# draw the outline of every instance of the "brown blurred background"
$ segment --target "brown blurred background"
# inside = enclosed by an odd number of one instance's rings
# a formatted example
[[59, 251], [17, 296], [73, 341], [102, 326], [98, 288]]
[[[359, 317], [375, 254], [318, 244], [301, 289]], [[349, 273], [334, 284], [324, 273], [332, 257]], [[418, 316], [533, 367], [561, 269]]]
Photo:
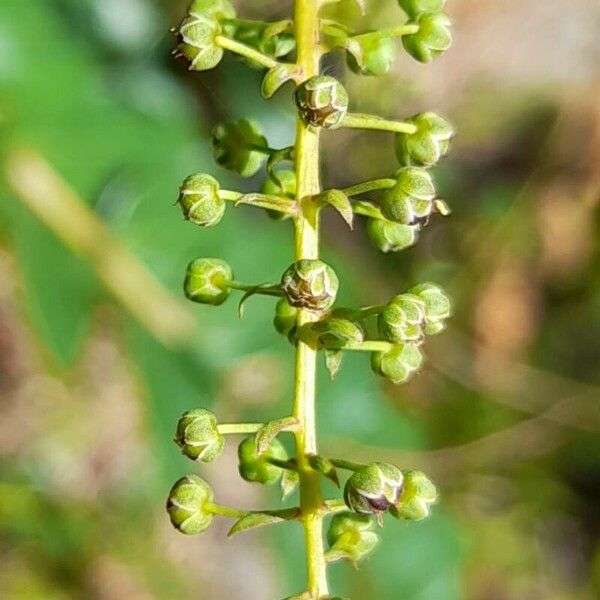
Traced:
[[[274, 147], [292, 143], [293, 117], [288, 86], [268, 103], [259, 96], [260, 73], [229, 59], [210, 73], [192, 74], [168, 56], [174, 40], [167, 30], [183, 16], [186, 2], [178, 0], [4, 0], [0, 5], [0, 540], [0, 596], [9, 599], [92, 598], [102, 600], [174, 598], [269, 600], [297, 593], [304, 585], [302, 542], [294, 524], [226, 539], [228, 523], [220, 522], [200, 537], [187, 539], [170, 528], [163, 504], [171, 483], [186, 472], [201, 472], [225, 504], [255, 507], [278, 505], [277, 495], [239, 480], [233, 442], [217, 463], [199, 469], [183, 460], [171, 440], [178, 415], [187, 408], [204, 405], [226, 420], [274, 418], [289, 407], [293, 349], [270, 328], [273, 306], [269, 299], [253, 298], [240, 322], [233, 301], [218, 309], [185, 305], [179, 292], [186, 263], [197, 256], [219, 256], [231, 263], [244, 281], [276, 280], [292, 256], [291, 229], [247, 207], [229, 211], [220, 227], [204, 231], [183, 222], [173, 203], [182, 177], [199, 170], [213, 173], [226, 188], [256, 189], [262, 177], [240, 182], [213, 164], [208, 136], [215, 121], [252, 117], [262, 122]], [[441, 194], [452, 205], [453, 216], [430, 223], [417, 246], [397, 255], [380, 255], [370, 243], [361, 223], [352, 234], [334, 214], [324, 220], [324, 254], [342, 276], [342, 303], [377, 304], [417, 282], [433, 280], [447, 287], [455, 301], [451, 329], [427, 344], [428, 365], [414, 381], [397, 389], [374, 378], [364, 357], [349, 357], [334, 383], [322, 371], [319, 389], [319, 427], [324, 452], [361, 460], [377, 459], [426, 470], [440, 486], [441, 500], [432, 519], [421, 524], [386, 523], [379, 548], [358, 571], [337, 563], [331, 570], [335, 593], [385, 600], [590, 600], [600, 595], [600, 405], [600, 272], [598, 203], [600, 196], [600, 11], [597, 0], [448, 0], [447, 9], [454, 23], [455, 47], [433, 65], [416, 64], [400, 47], [393, 72], [382, 78], [362, 78], [346, 71], [342, 55], [328, 57], [323, 68], [345, 80], [354, 110], [401, 118], [426, 109], [446, 115], [459, 131], [449, 157], [434, 171]], [[323, 182], [338, 186], [388, 175], [396, 169], [391, 140], [378, 133], [332, 132], [325, 136]], [[337, 9], [340, 19], [364, 29], [405, 19], [394, 0], [371, 0], [366, 19], [346, 0]], [[237, 1], [240, 14], [265, 20], [289, 15], [289, 1]]]

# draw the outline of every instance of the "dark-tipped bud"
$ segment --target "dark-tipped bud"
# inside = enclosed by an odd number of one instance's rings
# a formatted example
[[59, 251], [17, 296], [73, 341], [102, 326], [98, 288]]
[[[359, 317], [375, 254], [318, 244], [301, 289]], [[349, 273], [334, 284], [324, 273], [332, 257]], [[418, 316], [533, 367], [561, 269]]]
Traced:
[[223, 303], [228, 297], [231, 291], [230, 285], [233, 279], [233, 274], [231, 268], [225, 261], [214, 258], [200, 258], [193, 261], [188, 265], [184, 282], [184, 292], [187, 298], [191, 300], [202, 304], [219, 305]]
[[414, 245], [418, 239], [419, 225], [407, 225], [387, 220], [381, 219], [369, 218], [367, 224], [367, 232], [374, 245], [381, 251], [385, 253], [394, 252], [399, 252]]
[[432, 177], [425, 169], [416, 167], [403, 167], [395, 173], [396, 183], [393, 187], [384, 192], [381, 202], [381, 210], [385, 217], [395, 222], [407, 225], [413, 225], [429, 217], [433, 210], [433, 202], [436, 192]]
[[414, 294], [408, 293], [397, 296], [390, 302], [386, 306], [380, 314], [378, 318], [378, 328], [381, 336], [386, 340], [395, 343], [408, 343], [406, 342], [419, 343], [422, 341], [424, 333], [423, 329], [425, 322], [425, 312], [426, 308], [424, 300]]
[[173, 526], [182, 533], [189, 535], [200, 533], [209, 527], [214, 515], [207, 509], [207, 505], [212, 503], [214, 496], [212, 488], [202, 479], [195, 475], [187, 475], [176, 482], [169, 493], [166, 508]]
[[327, 534], [327, 538], [330, 548], [327, 554], [329, 561], [346, 558], [355, 563], [368, 555], [374, 548], [378, 542], [378, 535], [373, 531], [374, 523], [373, 519], [368, 515], [344, 512], [335, 515], [330, 522]]
[[410, 293], [416, 295], [423, 300], [425, 307], [425, 333], [428, 335], [434, 335], [445, 329], [445, 322], [451, 315], [452, 309], [450, 299], [442, 288], [432, 283], [424, 283], [411, 288]]
[[214, 158], [219, 165], [235, 172], [244, 177], [249, 177], [255, 174], [263, 164], [266, 154], [261, 149], [267, 149], [268, 145], [266, 140], [258, 123], [244, 118], [236, 122], [217, 124], [212, 132], [212, 139]]
[[416, 33], [404, 36], [402, 40], [405, 50], [414, 58], [418, 61], [424, 63], [428, 63], [441, 55], [450, 48], [452, 41], [452, 36], [450, 30], [451, 23], [449, 18], [445, 13], [425, 13], [409, 23], [418, 25], [419, 29]]
[[406, 382], [420, 367], [423, 361], [423, 356], [418, 347], [413, 344], [397, 344], [393, 348], [386, 352], [374, 352], [371, 357], [371, 365], [374, 372], [379, 375], [388, 379], [392, 382], [397, 384]]
[[210, 175], [202, 174], [194, 174], [185, 179], [180, 189], [180, 193], [178, 201], [185, 219], [189, 220], [197, 225], [205, 227], [210, 227], [219, 223], [224, 215], [226, 202], [219, 195], [219, 184], [217, 180]]
[[354, 473], [347, 481], [344, 490], [344, 499], [346, 504], [352, 511], [362, 514], [379, 514], [387, 511], [396, 504], [400, 496], [403, 482], [403, 476], [400, 470], [393, 465], [386, 463], [373, 463]]
[[400, 6], [409, 17], [413, 18], [417, 17], [423, 13], [439, 13], [443, 8], [447, 0], [397, 0]]
[[299, 308], [303, 308], [316, 311], [324, 311], [331, 307], [335, 301], [339, 285], [338, 277], [330, 266], [320, 260], [304, 259], [292, 264], [284, 273], [281, 280], [282, 289], [290, 305]]
[[184, 19], [178, 30], [178, 42], [177, 49], [180, 55], [184, 56], [190, 63], [189, 70], [203, 71], [214, 68], [221, 60], [223, 56], [223, 49], [217, 44], [216, 39], [221, 33], [221, 27], [217, 19], [207, 13], [193, 12]]
[[222, 454], [225, 441], [224, 436], [219, 433], [216, 416], [210, 411], [203, 409], [193, 409], [183, 414], [178, 421], [176, 433], [174, 442], [181, 448], [183, 454], [193, 460], [207, 463], [213, 461]]
[[431, 505], [437, 500], [437, 491], [435, 486], [428, 478], [425, 474], [420, 471], [409, 471], [404, 473], [404, 482], [402, 492], [398, 500], [395, 505], [390, 511], [393, 515], [400, 519], [420, 521], [429, 516]]
[[273, 485], [280, 479], [283, 473], [282, 467], [270, 463], [269, 460], [286, 461], [288, 457], [285, 449], [279, 440], [275, 438], [264, 453], [259, 456], [257, 452], [255, 436], [251, 436], [242, 441], [238, 448], [239, 472], [242, 478], [247, 481], [260, 483], [266, 485]]
[[434, 113], [428, 112], [416, 115], [406, 121], [417, 127], [417, 131], [412, 134], [401, 133], [396, 134], [395, 147], [398, 160], [405, 165], [421, 165], [427, 167], [434, 166], [448, 152], [450, 141], [454, 133], [451, 125], [445, 119]]
[[332, 77], [319, 75], [312, 77], [297, 87], [294, 95], [296, 105], [301, 117], [305, 123], [316, 127], [333, 128], [340, 126], [347, 112], [349, 99], [346, 90], [338, 80]]
[[390, 69], [395, 59], [396, 53], [396, 49], [393, 39], [387, 37], [373, 36], [367, 36], [350, 39], [348, 45], [347, 63], [351, 70], [358, 74], [369, 76], [378, 76], [386, 74]]

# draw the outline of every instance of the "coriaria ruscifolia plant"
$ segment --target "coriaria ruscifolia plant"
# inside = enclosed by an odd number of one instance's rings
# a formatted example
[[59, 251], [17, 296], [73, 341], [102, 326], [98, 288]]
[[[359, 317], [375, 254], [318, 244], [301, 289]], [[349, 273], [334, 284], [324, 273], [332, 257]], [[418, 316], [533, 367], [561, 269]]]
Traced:
[[[188, 264], [183, 292], [191, 301], [208, 305], [223, 305], [235, 291], [243, 292], [239, 305], [255, 294], [275, 297], [274, 326], [295, 348], [295, 380], [291, 413], [264, 423], [221, 423], [211, 411], [197, 407], [183, 414], [176, 428], [175, 441], [185, 456], [197, 462], [211, 462], [221, 455], [227, 436], [246, 435], [238, 447], [239, 473], [244, 480], [270, 486], [279, 484], [284, 498], [299, 492], [298, 507], [253, 512], [216, 504], [211, 487], [197, 475], [187, 475], [174, 484], [166, 506], [173, 525], [185, 535], [203, 532], [217, 515], [236, 519], [229, 535], [257, 527], [294, 520], [303, 527], [306, 547], [307, 587], [295, 599], [316, 600], [331, 598], [326, 573], [328, 563], [343, 559], [355, 564], [373, 550], [378, 540], [375, 526], [383, 524], [385, 515], [414, 522], [427, 517], [436, 498], [436, 488], [424, 473], [385, 463], [358, 464], [342, 458], [320, 456], [317, 445], [315, 415], [316, 359], [320, 351], [333, 378], [339, 369], [345, 352], [369, 352], [373, 372], [394, 383], [404, 383], [420, 369], [424, 359], [421, 349], [426, 337], [441, 332], [451, 311], [449, 299], [439, 285], [420, 283], [378, 306], [343, 308], [335, 305], [339, 284], [334, 268], [319, 259], [319, 223], [321, 210], [334, 208], [351, 228], [356, 216], [365, 217], [369, 237], [382, 252], [398, 252], [415, 244], [423, 228], [435, 214], [448, 215], [448, 207], [437, 195], [431, 170], [448, 151], [453, 128], [442, 117], [428, 111], [401, 121], [351, 111], [352, 100], [340, 81], [319, 72], [322, 55], [338, 50], [345, 51], [350, 69], [368, 77], [388, 72], [395, 58], [397, 37], [411, 57], [426, 64], [451, 46], [450, 23], [443, 9], [446, 0], [397, 0], [408, 19], [405, 23], [376, 31], [353, 31], [343, 24], [322, 17], [319, 9], [338, 0], [296, 0], [293, 18], [271, 23], [239, 18], [229, 0], [194, 0], [178, 29], [177, 56], [187, 59], [191, 71], [213, 69], [229, 51], [264, 72], [261, 92], [268, 99], [288, 80], [295, 84], [293, 100], [298, 115], [295, 144], [281, 149], [271, 148], [258, 123], [245, 119], [216, 126], [213, 131], [214, 160], [221, 166], [248, 178], [265, 166], [267, 175], [259, 193], [241, 193], [222, 189], [215, 177], [200, 173], [189, 175], [181, 186], [178, 203], [186, 219], [200, 227], [215, 227], [225, 216], [229, 206], [249, 205], [266, 210], [270, 217], [293, 221], [296, 253], [291, 265], [282, 265], [281, 281], [258, 285], [239, 282], [229, 264], [218, 258], [197, 258]], [[319, 140], [324, 131], [342, 128], [366, 129], [392, 133], [399, 168], [389, 176], [340, 189], [321, 189], [319, 174]], [[322, 477], [340, 486], [340, 470], [350, 471], [340, 498], [324, 499]], [[295, 440], [295, 453], [290, 456], [278, 436], [290, 432]], [[374, 320], [378, 337], [366, 338], [367, 321]], [[324, 520], [329, 520], [325, 543]], [[359, 199], [368, 192], [372, 200]]]

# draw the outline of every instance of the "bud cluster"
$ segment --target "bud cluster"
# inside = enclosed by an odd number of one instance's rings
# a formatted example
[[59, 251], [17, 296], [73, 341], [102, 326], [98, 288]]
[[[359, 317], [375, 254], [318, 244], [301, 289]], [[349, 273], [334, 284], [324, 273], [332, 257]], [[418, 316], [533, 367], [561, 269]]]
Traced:
[[[205, 531], [217, 515], [237, 519], [228, 535], [285, 521], [300, 521], [313, 538], [323, 519], [329, 518], [325, 563], [343, 559], [355, 564], [372, 552], [379, 540], [374, 525], [381, 525], [386, 514], [402, 520], [417, 521], [427, 517], [437, 497], [436, 488], [424, 473], [381, 462], [364, 465], [315, 453], [315, 353], [321, 351], [332, 377], [339, 371], [343, 355], [350, 351], [369, 352], [373, 372], [398, 385], [407, 381], [423, 364], [421, 347], [426, 336], [441, 333], [451, 312], [450, 300], [438, 284], [418, 284], [382, 306], [342, 308], [336, 306], [340, 280], [331, 266], [319, 259], [319, 212], [333, 207], [351, 228], [357, 216], [366, 217], [367, 234], [381, 252], [398, 252], [413, 246], [434, 213], [449, 214], [446, 204], [438, 198], [430, 170], [447, 154], [454, 130], [442, 116], [427, 111], [400, 122], [373, 115], [350, 112], [350, 96], [340, 81], [333, 76], [316, 74], [315, 65], [323, 54], [340, 49], [346, 53], [347, 66], [358, 75], [376, 76], [388, 73], [394, 64], [398, 36], [408, 55], [425, 64], [443, 54], [451, 45], [450, 20], [443, 11], [446, 0], [397, 0], [408, 21], [375, 31], [353, 31], [350, 26], [310, 13], [302, 0], [296, 0], [295, 22], [289, 18], [271, 23], [239, 18], [230, 0], [193, 0], [178, 28], [175, 54], [188, 60], [190, 70], [203, 71], [218, 66], [227, 50], [253, 66], [265, 70], [261, 92], [268, 99], [289, 80], [295, 83], [293, 99], [297, 115], [297, 137], [293, 147], [271, 148], [259, 124], [247, 118], [216, 125], [211, 132], [215, 163], [242, 177], [252, 177], [265, 167], [260, 191], [247, 193], [224, 190], [215, 177], [195, 172], [181, 183], [177, 203], [185, 219], [205, 229], [220, 224], [228, 205], [258, 208], [277, 220], [293, 219], [296, 242], [295, 260], [275, 283], [246, 284], [235, 279], [231, 265], [219, 258], [197, 258], [188, 264], [183, 285], [185, 296], [194, 303], [219, 306], [235, 292], [241, 292], [240, 309], [246, 299], [256, 294], [275, 298], [273, 326], [297, 348], [293, 412], [264, 423], [219, 423], [213, 411], [195, 407], [179, 417], [173, 440], [185, 457], [197, 463], [209, 463], [222, 456], [227, 436], [244, 435], [237, 449], [239, 475], [245, 481], [268, 486], [279, 484], [284, 499], [299, 490], [299, 506], [278, 510], [250, 511], [218, 505], [209, 484], [193, 473], [178, 479], [169, 492], [166, 508], [173, 526], [187, 536]], [[399, 167], [391, 177], [359, 183], [344, 190], [319, 188], [318, 153], [319, 130], [335, 130], [343, 127], [392, 133]], [[340, 487], [339, 468], [352, 471], [343, 488], [343, 498], [323, 499], [319, 478], [324, 477]], [[331, 599], [327, 588], [316, 592], [312, 589], [293, 598]], [[296, 454], [290, 455], [279, 437], [294, 432]], [[376, 197], [365, 202], [354, 197], [372, 193]], [[314, 578], [325, 582], [324, 564]], [[376, 317], [377, 328], [365, 322]]]

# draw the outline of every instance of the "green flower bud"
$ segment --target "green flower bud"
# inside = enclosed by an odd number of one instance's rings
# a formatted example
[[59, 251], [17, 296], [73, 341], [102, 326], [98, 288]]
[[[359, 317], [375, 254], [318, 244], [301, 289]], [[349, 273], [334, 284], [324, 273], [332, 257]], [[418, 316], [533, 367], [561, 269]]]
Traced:
[[185, 179], [180, 189], [180, 193], [178, 201], [185, 219], [189, 220], [199, 226], [208, 227], [214, 226], [220, 222], [225, 212], [226, 202], [219, 195], [219, 185], [218, 181], [209, 175], [203, 174], [194, 174]]
[[231, 290], [229, 286], [233, 278], [233, 273], [229, 265], [224, 261], [214, 258], [200, 258], [193, 261], [188, 265], [183, 287], [186, 297], [191, 300], [202, 304], [219, 305], [223, 303], [228, 297]]
[[238, 453], [239, 463], [238, 467], [241, 477], [248, 482], [255, 482], [267, 485], [273, 485], [279, 480], [283, 473], [283, 469], [268, 462], [269, 458], [279, 461], [286, 461], [288, 457], [285, 449], [279, 440], [275, 438], [264, 453], [259, 456], [257, 453], [255, 437], [251, 436], [242, 441], [238, 448]]
[[414, 18], [423, 13], [437, 13], [442, 10], [447, 0], [398, 0], [399, 5], [409, 17]]
[[282, 335], [287, 336], [295, 329], [299, 310], [289, 304], [286, 300], [282, 298], [277, 302], [275, 311], [276, 311], [273, 323], [274, 323], [275, 329]]
[[429, 63], [449, 49], [452, 43], [452, 36], [450, 30], [451, 22], [447, 14], [441, 13], [427, 13], [423, 14], [408, 24], [416, 24], [420, 27], [416, 33], [404, 36], [402, 40], [405, 50], [414, 58], [418, 61], [424, 63]]
[[213, 490], [203, 479], [195, 475], [187, 475], [176, 482], [169, 493], [166, 508], [173, 526], [182, 533], [189, 535], [200, 533], [209, 527], [214, 515], [207, 509], [207, 505], [212, 503], [214, 497]]
[[221, 27], [217, 19], [206, 13], [195, 12], [188, 15], [179, 26], [177, 51], [190, 62], [189, 70], [203, 71], [214, 68], [221, 60], [224, 54], [223, 50], [216, 42], [217, 36], [221, 34]]
[[256, 122], [241, 118], [238, 122], [228, 123], [220, 123], [212, 130], [212, 139], [214, 158], [219, 165], [235, 172], [244, 177], [249, 177], [255, 174], [263, 164], [266, 154], [260, 149], [266, 149], [268, 145], [260, 127]]
[[396, 155], [401, 164], [408, 165], [414, 164], [429, 167], [434, 166], [448, 152], [449, 144], [454, 132], [451, 126], [445, 119], [434, 113], [429, 112], [416, 115], [406, 121], [417, 126], [417, 131], [412, 134], [398, 133], [395, 138]]
[[373, 463], [354, 473], [347, 481], [344, 490], [344, 499], [346, 504], [352, 511], [362, 514], [376, 514], [385, 512], [395, 505], [400, 496], [403, 482], [403, 476], [400, 470], [393, 465], [386, 463]]
[[435, 485], [429, 480], [425, 474], [420, 471], [409, 471], [404, 473], [404, 482], [402, 492], [396, 504], [390, 511], [393, 515], [400, 519], [413, 520], [417, 521], [428, 517], [430, 513], [430, 506], [437, 500], [437, 491]]
[[330, 318], [312, 323], [309, 326], [310, 331], [316, 336], [318, 346], [330, 349], [340, 349], [347, 343], [360, 343], [364, 341], [364, 332], [355, 322], [342, 318], [330, 317]]
[[280, 184], [277, 183], [270, 177], [265, 180], [261, 188], [261, 193], [268, 195], [282, 195], [293, 200], [295, 198], [297, 182], [295, 172], [291, 170], [287, 170], [283, 169], [275, 172], [274, 175]]
[[433, 210], [433, 202], [436, 192], [432, 177], [425, 169], [416, 167], [403, 167], [395, 173], [396, 183], [393, 187], [385, 191], [381, 200], [381, 210], [384, 216], [392, 221], [407, 225], [413, 225], [429, 217]]
[[396, 53], [396, 49], [393, 39], [386, 37], [368, 36], [366, 37], [353, 39], [347, 55], [347, 62], [350, 69], [356, 73], [368, 76], [378, 76], [386, 74], [390, 69], [395, 59]]
[[210, 411], [203, 409], [194, 409], [184, 413], [179, 419], [174, 441], [181, 448], [184, 455], [193, 460], [208, 463], [219, 457], [223, 451], [225, 439], [218, 431], [216, 416]]
[[296, 88], [294, 97], [297, 108], [304, 122], [315, 127], [332, 128], [340, 126], [346, 114], [348, 106], [348, 95], [345, 89], [337, 79], [329, 76], [314, 76], [304, 82]]
[[356, 563], [370, 553], [374, 548], [378, 541], [378, 535], [372, 529], [375, 523], [370, 516], [348, 512], [344, 512], [335, 515], [331, 520], [327, 534], [327, 538], [330, 548], [328, 555], [334, 557], [339, 552], [340, 558], [346, 557]]
[[225, 19], [232, 19], [236, 17], [236, 13], [235, 9], [228, 0], [193, 0], [188, 12], [193, 15], [197, 14], [201, 15], [205, 14], [211, 16], [219, 21]]
[[374, 245], [381, 251], [385, 253], [394, 252], [399, 252], [414, 245], [417, 241], [419, 229], [419, 225], [407, 225], [382, 219], [369, 218], [367, 222], [367, 232]]
[[330, 266], [320, 260], [304, 259], [292, 264], [284, 273], [281, 280], [282, 289], [290, 305], [299, 308], [303, 308], [316, 311], [324, 311], [331, 307], [335, 301], [339, 285], [338, 277]]
[[425, 302], [418, 296], [414, 294], [408, 293], [397, 296], [390, 302], [386, 306], [378, 318], [378, 328], [381, 335], [385, 340], [395, 343], [404, 343], [409, 342], [420, 343], [423, 338], [423, 328], [425, 320]]
[[425, 302], [425, 333], [428, 335], [434, 335], [442, 331], [445, 327], [445, 320], [449, 318], [451, 314], [451, 303], [449, 298], [442, 288], [432, 283], [425, 283], [412, 288], [409, 292], [418, 296]]
[[372, 368], [375, 373], [384, 377], [397, 384], [406, 382], [420, 367], [423, 361], [423, 357], [418, 347], [413, 344], [397, 344], [390, 350], [386, 352], [374, 352], [371, 357], [371, 364]]

